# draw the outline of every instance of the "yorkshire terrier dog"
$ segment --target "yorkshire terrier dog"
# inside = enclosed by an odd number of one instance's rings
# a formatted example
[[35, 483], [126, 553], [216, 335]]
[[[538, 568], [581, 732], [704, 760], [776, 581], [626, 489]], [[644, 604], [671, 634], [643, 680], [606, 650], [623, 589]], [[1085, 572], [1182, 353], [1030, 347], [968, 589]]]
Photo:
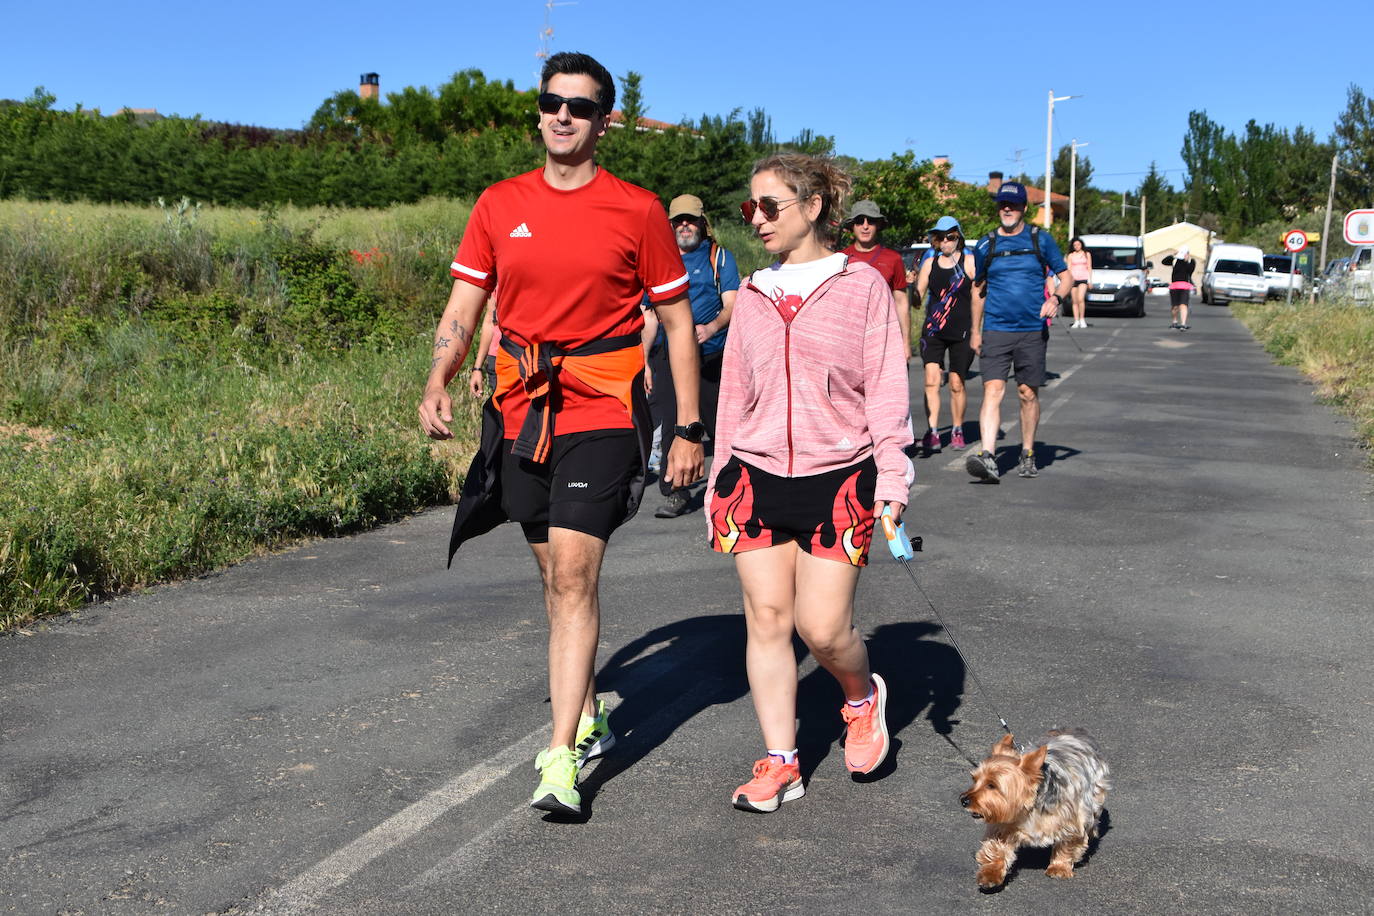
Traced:
[[984, 840], [975, 857], [979, 865], [976, 882], [986, 891], [1002, 886], [1020, 846], [1053, 847], [1047, 875], [1058, 878], [1071, 878], [1091, 839], [1097, 836], [1099, 819], [1110, 784], [1108, 766], [1091, 737], [1080, 729], [1051, 730], [1029, 753], [1018, 754], [1011, 735], [1004, 736], [993, 748], [990, 756], [972, 772], [973, 785], [959, 797], [962, 806], [988, 824]]

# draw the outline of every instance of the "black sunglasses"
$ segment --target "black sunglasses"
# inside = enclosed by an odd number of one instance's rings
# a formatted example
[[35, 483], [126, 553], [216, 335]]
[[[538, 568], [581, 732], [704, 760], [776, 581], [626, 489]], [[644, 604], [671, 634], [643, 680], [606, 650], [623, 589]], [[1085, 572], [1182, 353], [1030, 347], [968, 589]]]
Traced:
[[565, 104], [568, 108], [569, 114], [574, 118], [585, 120], [589, 120], [601, 112], [601, 108], [595, 100], [583, 97], [565, 97], [551, 93], [546, 92], [538, 94], [537, 103], [539, 111], [545, 114], [557, 114]]
[[674, 228], [687, 224], [697, 225], [701, 223], [701, 218], [689, 215], [680, 215], [670, 219], [670, 223]]
[[768, 196], [757, 199], [749, 199], [739, 204], [745, 223], [752, 223], [756, 210], [762, 212], [766, 220], [773, 221], [777, 219], [780, 212], [783, 208], [778, 204], [793, 202], [799, 198], [778, 199]]
[[933, 231], [929, 233], [931, 239], [934, 243], [938, 244], [946, 240], [959, 240], [962, 236], [958, 231], [940, 232]]
[[871, 224], [877, 226], [881, 220], [864, 215], [853, 218], [855, 219], [851, 220], [851, 225], [866, 225]]

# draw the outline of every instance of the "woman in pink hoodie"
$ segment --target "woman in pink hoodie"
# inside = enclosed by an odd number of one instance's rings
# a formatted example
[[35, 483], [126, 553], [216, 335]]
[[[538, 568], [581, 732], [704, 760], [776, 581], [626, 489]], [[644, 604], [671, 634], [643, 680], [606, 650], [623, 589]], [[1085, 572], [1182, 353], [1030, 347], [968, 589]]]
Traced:
[[714, 461], [707, 492], [712, 548], [734, 556], [743, 591], [747, 633], [747, 671], [767, 753], [754, 764], [752, 779], [734, 791], [732, 804], [747, 811], [772, 811], [805, 793], [796, 753], [797, 666], [792, 648], [792, 633], [800, 635], [817, 661], [837, 679], [847, 699], [840, 713], [846, 725], [845, 763], [852, 773], [871, 773], [885, 758], [890, 743], [885, 721], [886, 685], [869, 668], [866, 646], [853, 624], [853, 598], [878, 517], [887, 509], [900, 521], [914, 472], [904, 450], [913, 443], [906, 364], [897, 313], [887, 281], [872, 267], [835, 253], [832, 247], [851, 179], [828, 159], [782, 153], [757, 162], [742, 212], [776, 262], [754, 273], [739, 291], [723, 361]]

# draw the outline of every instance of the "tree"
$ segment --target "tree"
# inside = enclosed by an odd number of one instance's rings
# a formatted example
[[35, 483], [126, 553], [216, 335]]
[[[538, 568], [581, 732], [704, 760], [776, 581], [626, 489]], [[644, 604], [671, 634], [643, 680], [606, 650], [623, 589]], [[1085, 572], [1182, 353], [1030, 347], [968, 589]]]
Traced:
[[[1051, 191], [1068, 196], [1070, 192], [1071, 176], [1074, 171], [1074, 158], [1071, 144], [1065, 144], [1057, 151], [1053, 166]], [[1076, 189], [1083, 190], [1090, 186], [1093, 168], [1087, 155], [1079, 155], [1076, 160]], [[1039, 185], [1044, 187], [1043, 178]]]
[[1374, 98], [1368, 97], [1360, 87], [1352, 83], [1348, 88], [1346, 109], [1340, 114], [1333, 130], [1333, 141], [1338, 151], [1339, 159], [1338, 164], [1337, 193], [1341, 209], [1354, 209], [1374, 205]]

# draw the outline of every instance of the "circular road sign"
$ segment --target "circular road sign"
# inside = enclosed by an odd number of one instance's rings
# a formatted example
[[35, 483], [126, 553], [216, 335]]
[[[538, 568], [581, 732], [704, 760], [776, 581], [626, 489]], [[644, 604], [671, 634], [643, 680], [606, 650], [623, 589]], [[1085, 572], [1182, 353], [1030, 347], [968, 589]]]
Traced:
[[1374, 209], [1359, 209], [1348, 212], [1344, 220], [1344, 237], [1346, 242], [1353, 245], [1374, 243]]
[[1287, 251], [1295, 253], [1300, 251], [1307, 247], [1308, 241], [1306, 233], [1301, 230], [1292, 230], [1285, 235], [1284, 244]]

